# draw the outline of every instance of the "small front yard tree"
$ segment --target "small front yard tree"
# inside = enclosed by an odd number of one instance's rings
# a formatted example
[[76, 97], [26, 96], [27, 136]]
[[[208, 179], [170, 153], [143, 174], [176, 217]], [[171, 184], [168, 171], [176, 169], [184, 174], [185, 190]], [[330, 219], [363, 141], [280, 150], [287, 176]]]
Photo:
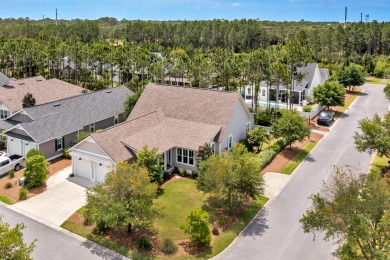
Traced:
[[23, 235], [22, 231], [25, 227], [24, 224], [17, 224], [14, 228], [10, 229], [9, 224], [2, 222], [2, 217], [0, 214], [0, 253], [1, 259], [15, 259], [28, 260], [33, 259], [30, 254], [32, 253], [35, 246], [36, 239], [30, 244], [28, 245], [23, 242]]
[[211, 241], [211, 233], [209, 227], [209, 214], [205, 211], [200, 208], [193, 209], [187, 216], [186, 220], [186, 224], [182, 225], [181, 226], [185, 233], [190, 235], [190, 238], [193, 243], [203, 245], [209, 245]]
[[328, 110], [330, 106], [342, 106], [344, 105], [345, 93], [345, 88], [340, 84], [336, 82], [327, 82], [322, 85], [315, 88], [314, 88], [313, 92], [314, 102], [318, 103], [321, 105], [326, 106]]
[[338, 82], [342, 84], [345, 87], [349, 87], [349, 91], [350, 90], [352, 86], [360, 86], [364, 84], [364, 76], [362, 72], [358, 67], [354, 65], [350, 65], [350, 66], [344, 68], [340, 71], [339, 72], [337, 76]]
[[259, 162], [255, 155], [247, 151], [246, 147], [242, 144], [235, 144], [230, 152], [225, 152], [220, 155], [215, 157], [213, 156], [206, 161], [201, 162], [199, 166], [198, 188], [203, 191], [211, 194], [218, 204], [220, 206], [226, 207], [231, 213], [235, 213], [241, 209], [242, 204], [250, 199], [254, 199], [262, 195], [264, 188], [264, 181], [260, 171], [261, 171]]
[[303, 229], [305, 233], [322, 231], [325, 232], [325, 239], [336, 238], [339, 245], [336, 251], [336, 255], [341, 259], [390, 259], [390, 189], [383, 179], [377, 174], [367, 175], [357, 175], [356, 173], [336, 168], [335, 173], [330, 184], [324, 186], [321, 193], [314, 194], [311, 197], [313, 204], [312, 208], [306, 211], [300, 221], [303, 225]]
[[136, 162], [137, 166], [141, 167], [145, 167], [147, 168], [152, 182], [162, 183], [162, 175], [164, 168], [165, 167], [161, 164], [163, 159], [161, 155], [158, 152], [158, 148], [154, 148], [150, 149], [149, 150], [147, 146], [144, 146], [142, 150], [137, 153], [137, 160]]
[[268, 131], [263, 128], [259, 127], [251, 129], [247, 132], [247, 136], [245, 142], [249, 150], [253, 152], [257, 152], [261, 151], [263, 144], [268, 143], [270, 139], [270, 135]]
[[127, 226], [130, 233], [132, 226], [137, 226], [145, 228], [150, 228], [154, 220], [158, 215], [158, 210], [153, 203], [157, 190], [157, 183], [151, 183], [147, 168], [139, 167], [134, 164], [129, 164], [126, 162], [122, 162], [116, 165], [116, 170], [108, 173], [105, 179], [104, 183], [98, 184], [91, 189], [87, 190], [87, 201], [84, 213], [89, 220], [96, 222], [97, 229], [102, 232], [109, 228], [116, 227], [122, 227]]
[[26, 160], [25, 161], [25, 165], [26, 167], [24, 173], [25, 181], [28, 188], [36, 187], [44, 185], [47, 177], [47, 168], [49, 164], [45, 159], [43, 153], [35, 149], [31, 149], [27, 154]]
[[282, 116], [274, 121], [271, 128], [275, 135], [279, 137], [283, 137], [291, 147], [292, 143], [296, 141], [302, 141], [306, 138], [310, 136], [311, 128], [305, 123], [306, 119], [299, 114], [300, 113], [296, 111], [286, 110], [282, 110]]
[[31, 93], [27, 93], [23, 98], [22, 100], [22, 104], [23, 108], [31, 107], [35, 106], [36, 102], [36, 101], [32, 94]]
[[356, 149], [360, 152], [366, 152], [366, 151], [370, 153], [377, 152], [379, 156], [383, 156], [390, 157], [390, 112], [388, 112], [384, 115], [384, 119], [380, 118], [378, 114], [375, 114], [373, 118], [371, 119], [366, 118], [359, 121], [359, 125], [358, 126], [362, 133], [355, 132], [354, 138], [355, 142]]
[[198, 151], [195, 152], [195, 158], [198, 165], [201, 161], [204, 161], [208, 159], [212, 154], [213, 156], [213, 151], [211, 146], [207, 143], [206, 142], [203, 146], [199, 146]]

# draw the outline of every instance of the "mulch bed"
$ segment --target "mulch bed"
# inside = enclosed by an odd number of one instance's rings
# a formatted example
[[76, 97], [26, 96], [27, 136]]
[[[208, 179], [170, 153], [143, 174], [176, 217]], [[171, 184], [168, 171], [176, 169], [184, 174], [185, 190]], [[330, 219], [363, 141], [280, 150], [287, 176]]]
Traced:
[[[9, 182], [13, 184], [15, 180], [18, 180], [23, 177], [24, 170], [15, 173], [14, 178], [10, 178], [6, 176], [0, 179], [0, 194], [4, 195], [8, 197], [15, 202], [19, 202], [19, 192], [22, 187], [18, 185], [14, 185], [12, 188], [6, 189], [4, 185]], [[47, 169], [48, 173], [48, 178], [57, 172], [71, 165], [71, 160], [62, 158], [58, 158], [51, 161]], [[28, 198], [35, 196], [45, 191], [46, 191], [46, 185], [29, 189], [28, 194]]]
[[262, 173], [271, 172], [280, 172], [283, 167], [293, 158], [297, 155], [304, 146], [311, 141], [318, 143], [321, 139], [323, 135], [316, 133], [311, 133], [311, 134], [310, 138], [308, 138], [301, 142], [294, 142], [291, 147], [287, 146], [277, 155], [275, 157], [263, 170]]

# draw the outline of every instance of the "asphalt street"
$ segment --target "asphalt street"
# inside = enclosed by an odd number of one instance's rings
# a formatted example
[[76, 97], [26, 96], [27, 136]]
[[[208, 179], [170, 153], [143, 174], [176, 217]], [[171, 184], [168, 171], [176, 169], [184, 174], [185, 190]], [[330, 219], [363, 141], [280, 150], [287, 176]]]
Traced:
[[306, 209], [310, 208], [311, 204], [308, 198], [311, 194], [319, 192], [322, 183], [330, 180], [333, 165], [349, 167], [367, 173], [373, 157], [366, 153], [360, 153], [355, 150], [353, 139], [353, 134], [357, 130], [358, 120], [367, 117], [371, 117], [376, 113], [383, 115], [389, 107], [389, 102], [385, 99], [382, 86], [370, 85], [364, 85], [364, 91], [336, 124], [331, 132], [327, 134], [297, 169], [288, 183], [276, 198], [271, 200], [257, 215], [254, 220], [229, 247], [215, 258], [227, 260], [246, 259], [294, 260], [333, 259], [332, 253], [337, 247], [333, 241], [324, 242], [322, 234], [318, 234], [313, 242], [313, 234], [304, 234], [299, 221]]
[[35, 239], [37, 239], [36, 246], [32, 254], [33, 258], [37, 260], [45, 260], [49, 259], [64, 260], [76, 260], [111, 259], [126, 259], [126, 258], [114, 252], [92, 242], [82, 238], [77, 238], [60, 231], [56, 230], [38, 222], [13, 211], [0, 204], [0, 215], [3, 215], [3, 221], [9, 223], [12, 228], [19, 223], [24, 223], [26, 227], [23, 231], [25, 243], [30, 243]]

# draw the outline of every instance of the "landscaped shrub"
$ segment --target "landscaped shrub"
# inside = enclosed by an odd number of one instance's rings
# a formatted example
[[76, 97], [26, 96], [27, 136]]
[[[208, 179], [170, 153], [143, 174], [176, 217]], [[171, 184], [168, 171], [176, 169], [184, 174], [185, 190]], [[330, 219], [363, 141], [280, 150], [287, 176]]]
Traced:
[[139, 249], [151, 250], [153, 247], [152, 243], [151, 243], [147, 237], [143, 236], [141, 238], [137, 240], [137, 245]]
[[303, 107], [303, 112], [311, 112], [313, 107], [314, 106], [308, 105]]
[[173, 254], [177, 252], [178, 248], [177, 244], [171, 239], [169, 238], [165, 238], [160, 244], [160, 249], [163, 253], [168, 254]]
[[198, 244], [209, 245], [211, 241], [211, 231], [210, 233], [208, 218], [209, 220], [209, 214], [205, 211], [200, 208], [193, 209], [187, 216], [186, 220], [186, 224], [182, 225], [181, 226], [185, 233], [190, 235], [190, 238], [193, 243]]
[[15, 171], [13, 170], [12, 169], [9, 173], [9, 178], [14, 178], [15, 174]]
[[22, 188], [19, 192], [19, 198], [20, 200], [24, 200], [27, 199], [28, 191], [26, 189]]
[[5, 188], [8, 189], [12, 188], [13, 186], [14, 185], [10, 182], [8, 182], [5, 184]]
[[277, 118], [281, 116], [281, 114], [279, 111], [274, 108], [266, 108], [268, 109], [258, 111], [255, 117], [255, 124], [257, 125], [266, 126], [270, 126], [275, 118]]
[[5, 148], [5, 142], [0, 141], [0, 150], [6, 149]]
[[287, 144], [286, 140], [282, 138], [279, 138], [277, 141], [266, 149], [259, 153], [258, 156], [260, 163], [260, 165], [262, 169], [279, 153]]
[[173, 173], [177, 174], [180, 173], [180, 172], [179, 168], [175, 166], [172, 172]]
[[[35, 153], [32, 155], [27, 155], [27, 157], [25, 161], [26, 168], [24, 172], [25, 182], [28, 188], [30, 188], [44, 185], [47, 177], [47, 172], [46, 174], [47, 167], [49, 164], [45, 159], [44, 155], [39, 154], [40, 152], [38, 151], [39, 153]], [[30, 150], [31, 151], [34, 149]]]
[[187, 176], [187, 172], [184, 168], [180, 173], [180, 176], [185, 177]]
[[74, 173], [70, 173], [69, 176], [70, 177], [74, 177]]
[[63, 151], [63, 157], [67, 159], [71, 159], [71, 156], [69, 152], [70, 148], [66, 147], [68, 148], [64, 148]]
[[166, 170], [163, 174], [163, 180], [166, 181], [170, 179], [171, 177], [171, 173], [170, 172], [166, 172]]
[[44, 153], [38, 150], [33, 148], [34, 149], [31, 149], [27, 152], [26, 157], [27, 158], [37, 155], [42, 155], [44, 158]]
[[195, 171], [192, 171], [192, 177], [195, 179], [197, 179], [199, 175], [197, 171], [193, 170]]

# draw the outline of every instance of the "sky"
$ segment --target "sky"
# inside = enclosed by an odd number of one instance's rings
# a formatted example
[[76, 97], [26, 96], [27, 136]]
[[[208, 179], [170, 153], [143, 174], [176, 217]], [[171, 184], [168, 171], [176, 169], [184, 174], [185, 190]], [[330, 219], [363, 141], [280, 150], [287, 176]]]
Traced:
[[236, 19], [253, 19], [279, 21], [298, 21], [302, 19], [309, 21], [329, 21], [344, 22], [344, 8], [348, 6], [348, 21], [352, 22], [359, 21], [363, 12], [363, 21], [366, 21], [366, 14], [369, 14], [369, 21], [375, 20], [380, 21], [390, 21], [390, 0], [64, 0], [0, 0], [0, 18], [11, 18], [28, 17], [32, 19], [40, 19], [44, 16], [48, 18], [55, 18], [55, 10], [58, 9], [59, 18], [68, 20], [77, 18], [84, 19], [96, 19], [102, 17], [115, 17], [120, 20], [124, 18], [130, 20], [209, 20], [214, 18], [231, 20]]

